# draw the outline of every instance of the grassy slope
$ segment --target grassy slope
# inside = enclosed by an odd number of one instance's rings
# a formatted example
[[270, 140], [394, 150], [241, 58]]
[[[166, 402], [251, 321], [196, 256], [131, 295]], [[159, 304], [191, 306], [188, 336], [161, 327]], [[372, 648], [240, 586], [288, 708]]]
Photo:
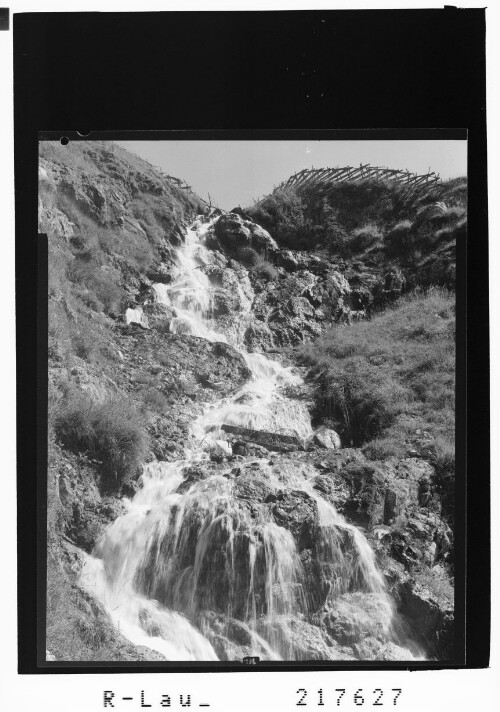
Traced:
[[[112, 491], [136, 466], [148, 445], [147, 424], [162, 395], [146, 371], [144, 387], [135, 389], [133, 399], [126, 388], [127, 372], [117, 341], [115, 314], [123, 313], [148, 282], [148, 276], [159, 262], [168, 258], [164, 251], [175, 238], [179, 225], [202, 207], [195, 196], [185, 194], [157, 173], [147, 163], [121, 149], [101, 142], [82, 142], [63, 147], [57, 143], [40, 143], [41, 163], [64, 176], [64, 181], [41, 180], [39, 193], [42, 206], [40, 228], [49, 235], [49, 376], [48, 577], [47, 648], [59, 659], [137, 659], [142, 653], [120, 636], [101, 609], [78, 587], [66, 536], [78, 502], [86, 508], [93, 507], [98, 514], [105, 506], [98, 491], [104, 480]], [[88, 185], [107, 188], [110, 208], [107, 214], [98, 213], [91, 189], [83, 195], [78, 191]], [[120, 211], [138, 221], [142, 231], [120, 221]], [[129, 197], [125, 205], [112, 199], [114, 186]], [[57, 219], [62, 216], [71, 229], [66, 235]], [[141, 657], [150, 659], [150, 650]]]
[[317, 414], [334, 420], [346, 443], [358, 446], [364, 443], [366, 452], [376, 458], [394, 455], [405, 457], [416, 435], [429, 430], [435, 442], [452, 444], [454, 439], [455, 359], [454, 295], [444, 290], [435, 288], [424, 292], [412, 293], [402, 298], [392, 307], [366, 320], [350, 325], [341, 325], [331, 328], [313, 343], [302, 347], [301, 356], [310, 367], [319, 384], [316, 402]]
[[[148, 276], [165, 257], [166, 246], [175, 239], [180, 223], [201, 208], [199, 199], [177, 188], [141, 159], [112, 144], [103, 142], [77, 142], [64, 147], [54, 142], [42, 142], [39, 147], [42, 164], [62, 173], [63, 181], [40, 180], [40, 196], [43, 206], [40, 229], [47, 231], [49, 240], [49, 364], [51, 375], [49, 392], [50, 422], [67, 445], [86, 450], [105, 460], [119, 462], [119, 453], [104, 453], [115, 440], [120, 450], [125, 447], [131, 461], [138, 460], [145, 446], [145, 436], [141, 431], [148, 419], [138, 411], [149, 404], [139, 399], [136, 403], [128, 402], [125, 394], [119, 394], [98, 414], [89, 399], [82, 396], [79, 382], [83, 370], [90, 381], [112, 384], [121, 359], [116, 343], [114, 315], [123, 313], [148, 283]], [[72, 225], [72, 236], [64, 235], [50, 218], [61, 213]], [[108, 203], [106, 213], [97, 211], [99, 200], [91, 191], [102, 188]], [[123, 221], [122, 215], [137, 219], [139, 228]], [[115, 189], [127, 196], [125, 204], [114, 198]], [[103, 423], [108, 429], [103, 434]]]

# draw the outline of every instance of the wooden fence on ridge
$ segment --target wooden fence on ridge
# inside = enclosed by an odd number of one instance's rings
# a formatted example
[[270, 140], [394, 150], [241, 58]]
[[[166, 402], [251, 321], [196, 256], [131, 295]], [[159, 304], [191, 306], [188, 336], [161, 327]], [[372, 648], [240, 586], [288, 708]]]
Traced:
[[360, 164], [359, 168], [351, 166], [315, 169], [304, 169], [294, 174], [276, 187], [273, 191], [289, 188], [301, 189], [315, 187], [321, 188], [326, 193], [340, 183], [361, 182], [367, 180], [373, 180], [394, 182], [411, 190], [417, 190], [435, 185], [441, 182], [440, 176], [433, 172], [421, 175], [405, 170], [392, 169]]

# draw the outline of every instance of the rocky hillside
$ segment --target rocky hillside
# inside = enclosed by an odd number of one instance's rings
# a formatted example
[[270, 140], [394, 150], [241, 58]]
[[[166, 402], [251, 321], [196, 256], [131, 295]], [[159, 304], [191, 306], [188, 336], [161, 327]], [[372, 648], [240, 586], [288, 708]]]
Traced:
[[247, 215], [271, 232], [280, 247], [289, 250], [291, 260], [301, 260], [304, 254], [312, 254], [336, 267], [348, 280], [351, 287], [350, 309], [368, 312], [385, 305], [401, 293], [419, 287], [440, 285], [454, 290], [456, 265], [455, 250], [457, 240], [464, 239], [466, 228], [467, 182], [462, 178], [415, 190], [387, 181], [368, 180], [333, 184], [327, 190], [313, 187], [279, 189], [245, 211]]
[[[454, 297], [455, 245], [466, 229], [466, 181], [451, 181], [438, 191], [410, 196], [389, 184], [342, 184], [327, 195], [278, 191], [254, 206], [225, 214], [212, 214], [213, 228], [206, 234], [204, 260], [199, 267], [210, 282], [209, 314], [214, 330], [227, 335], [234, 347], [172, 328], [178, 315], [160, 299], [162, 287], [170, 285], [184, 229], [196, 214], [209, 212], [203, 201], [137, 157], [110, 143], [84, 142], [68, 145], [40, 144], [40, 230], [49, 235], [49, 530], [47, 647], [57, 660], [161, 659], [160, 654], [131, 644], [112, 626], [105, 609], [77, 583], [84, 552], [91, 553], [106, 527], [124, 511], [124, 500], [137, 492], [143, 463], [181, 460], [193, 436], [190, 425], [206, 406], [236, 393], [252, 374], [238, 349], [270, 353], [285, 364], [297, 364], [307, 381], [284, 395], [310, 411], [316, 431], [312, 440], [279, 447], [265, 435], [246, 437], [242, 427], [233, 437], [232, 453], [210, 451], [210, 459], [185, 474], [187, 484], [218, 473], [237, 480], [236, 495], [250, 511], [271, 510], [275, 522], [295, 536], [306, 575], [317, 582], [318, 595], [325, 583], [317, 567], [318, 543], [314, 500], [296, 492], [293, 483], [307, 471], [317, 492], [366, 533], [401, 615], [401, 620], [428, 656], [446, 657], [452, 653], [453, 611], [453, 471]], [[333, 607], [318, 599], [311, 621], [294, 622], [296, 636], [306, 641], [302, 659], [397, 658], [398, 652], [386, 650], [369, 620], [353, 622], [357, 594], [347, 591]], [[228, 628], [222, 625], [219, 643], [214, 633], [218, 613], [212, 609], [211, 641], [220, 656], [227, 647]], [[234, 622], [233, 648], [236, 660], [245, 653], [242, 629]], [[264, 481], [259, 470], [266, 466], [274, 473]], [[281, 490], [269, 484], [274, 477], [283, 482]], [[266, 461], [256, 467], [248, 457]]]
[[[243, 358], [231, 347], [186, 336], [165, 336], [165, 321], [156, 329], [146, 330], [135, 324], [127, 325], [123, 317], [127, 308], [139, 304], [178, 245], [184, 224], [206, 208], [199, 198], [180, 189], [146, 163], [114, 145], [102, 142], [82, 142], [63, 147], [59, 143], [40, 143], [39, 228], [49, 236], [49, 470], [48, 649], [59, 659], [142, 659], [110, 626], [103, 611], [75, 583], [81, 549], [89, 553], [105, 527], [123, 510], [117, 495], [133, 494], [141, 464], [157, 457], [167, 461], [182, 452], [190, 419], [208, 402], [249, 377]], [[151, 323], [159, 309], [151, 305]]]

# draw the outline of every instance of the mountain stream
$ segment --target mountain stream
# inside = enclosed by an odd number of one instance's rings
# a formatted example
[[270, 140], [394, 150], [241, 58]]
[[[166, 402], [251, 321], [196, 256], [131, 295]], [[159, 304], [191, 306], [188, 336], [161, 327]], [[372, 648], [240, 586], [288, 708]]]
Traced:
[[[145, 646], [173, 661], [197, 661], [236, 660], [246, 653], [270, 660], [308, 659], [296, 630], [321, 630], [311, 624], [317, 614], [316, 590], [306, 576], [296, 540], [289, 529], [277, 524], [266, 501], [249, 501], [236, 495], [237, 478], [222, 468], [195, 482], [185, 478], [188, 468], [209, 462], [209, 448], [216, 446], [231, 454], [223, 424], [293, 435], [305, 440], [313, 434], [306, 405], [286, 395], [288, 387], [302, 384], [300, 374], [258, 353], [246, 353], [239, 335], [216, 333], [211, 322], [211, 284], [201, 267], [208, 262], [204, 240], [215, 219], [198, 218], [186, 231], [185, 240], [176, 252], [176, 267], [171, 284], [154, 284], [155, 300], [171, 307], [175, 315], [170, 324], [171, 332], [191, 334], [215, 342], [231, 343], [242, 355], [253, 376], [240, 391], [209, 406], [191, 425], [191, 444], [183, 460], [172, 463], [154, 462], [144, 466], [140, 489], [132, 500], [124, 499], [127, 511], [110, 525], [85, 562], [79, 582], [101, 602], [122, 634], [136, 645]], [[340, 595], [359, 597], [359, 618], [366, 617], [362, 596], [376, 603], [378, 629], [389, 643], [404, 645], [398, 637], [394, 605], [376, 565], [374, 554], [362, 531], [350, 524], [312, 486], [307, 468], [297, 469], [284, 484], [265, 458], [245, 456], [260, 477], [277, 490], [286, 487], [305, 496], [317, 506], [317, 565], [328, 588], [323, 610]], [[234, 317], [243, 320], [251, 311], [251, 299], [241, 293], [242, 312]], [[140, 307], [127, 312], [127, 321], [144, 321]], [[333, 648], [327, 659], [343, 659], [341, 648]], [[407, 659], [414, 659], [415, 652], [400, 647]], [[323, 642], [314, 657], [322, 659]]]

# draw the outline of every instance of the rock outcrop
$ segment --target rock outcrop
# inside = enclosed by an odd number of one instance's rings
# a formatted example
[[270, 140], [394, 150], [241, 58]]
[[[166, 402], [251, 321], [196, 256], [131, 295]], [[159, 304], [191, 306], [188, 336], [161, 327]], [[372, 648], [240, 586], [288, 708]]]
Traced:
[[278, 250], [276, 243], [266, 230], [252, 221], [246, 220], [234, 213], [230, 213], [221, 216], [215, 226], [215, 235], [223, 249], [231, 256], [241, 256], [241, 250], [244, 248], [250, 248], [261, 254], [266, 256]]

